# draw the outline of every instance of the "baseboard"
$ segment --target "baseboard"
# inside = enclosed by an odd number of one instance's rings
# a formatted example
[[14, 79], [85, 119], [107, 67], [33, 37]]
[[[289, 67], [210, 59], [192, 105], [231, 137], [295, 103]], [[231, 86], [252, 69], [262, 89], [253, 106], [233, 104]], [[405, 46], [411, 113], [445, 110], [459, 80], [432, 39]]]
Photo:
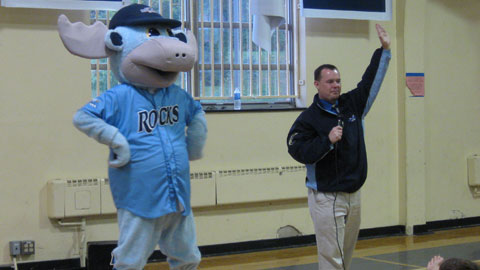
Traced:
[[394, 226], [380, 227], [375, 228], [361, 229], [359, 233], [359, 240], [366, 239], [384, 237], [394, 236], [405, 235], [405, 226], [403, 225], [398, 225]]
[[[17, 264], [18, 270], [49, 270], [53, 269], [60, 270], [81, 270], [80, 263], [80, 258], [71, 258], [73, 259], [53, 260], [44, 261], [24, 262], [18, 262]], [[0, 266], [0, 270], [12, 270], [14, 266], [10, 265], [6, 265]]]
[[469, 217], [471, 218], [452, 219], [446, 220], [432, 221], [422, 225], [413, 225], [413, 231], [414, 235], [427, 234], [437, 230], [441, 230], [461, 228], [476, 226], [480, 225], [480, 217]]

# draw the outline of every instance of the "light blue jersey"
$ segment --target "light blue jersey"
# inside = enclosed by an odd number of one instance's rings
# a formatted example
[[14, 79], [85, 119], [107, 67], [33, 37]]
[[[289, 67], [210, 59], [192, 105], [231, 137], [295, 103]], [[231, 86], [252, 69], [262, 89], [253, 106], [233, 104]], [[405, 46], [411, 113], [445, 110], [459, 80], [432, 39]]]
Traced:
[[[153, 94], [125, 83], [112, 88], [87, 104], [80, 110], [92, 116], [102, 119], [108, 124], [114, 126], [127, 140], [130, 147], [131, 156], [130, 161], [125, 166], [118, 168], [109, 167], [109, 176], [111, 189], [116, 208], [126, 209], [141, 217], [150, 218], [155, 218], [184, 209], [183, 215], [187, 217], [191, 213], [190, 196], [190, 172], [185, 129], [190, 123], [196, 114], [203, 113], [200, 103], [194, 100], [187, 92], [175, 85], [163, 89], [159, 89]], [[111, 160], [114, 153], [110, 150]]]

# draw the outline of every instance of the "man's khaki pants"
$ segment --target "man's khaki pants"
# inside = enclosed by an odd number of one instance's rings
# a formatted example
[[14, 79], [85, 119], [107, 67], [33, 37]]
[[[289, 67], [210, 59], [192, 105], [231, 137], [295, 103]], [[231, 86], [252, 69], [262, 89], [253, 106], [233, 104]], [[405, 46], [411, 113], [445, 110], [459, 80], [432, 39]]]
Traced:
[[315, 230], [318, 254], [319, 270], [349, 270], [355, 245], [357, 241], [360, 224], [360, 191], [353, 193], [347, 193], [341, 192], [329, 193], [319, 192], [309, 188], [308, 191], [308, 203]]

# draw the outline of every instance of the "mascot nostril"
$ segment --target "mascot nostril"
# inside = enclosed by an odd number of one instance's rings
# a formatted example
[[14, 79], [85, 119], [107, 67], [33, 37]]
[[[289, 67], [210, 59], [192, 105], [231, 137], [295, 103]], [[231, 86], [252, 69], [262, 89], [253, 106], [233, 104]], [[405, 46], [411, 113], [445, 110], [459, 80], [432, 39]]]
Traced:
[[[197, 269], [201, 257], [196, 242], [195, 230], [190, 201], [190, 181], [189, 160], [201, 159], [207, 133], [206, 119], [200, 103], [184, 90], [174, 84], [179, 72], [191, 70], [197, 58], [197, 45], [194, 35], [189, 31], [172, 36], [172, 29], [181, 26], [181, 21], [164, 18], [146, 5], [134, 4], [120, 9], [111, 19], [108, 29], [101, 21], [89, 26], [82, 23], [72, 23], [62, 14], [58, 20], [58, 28], [61, 39], [68, 51], [75, 55], [90, 59], [109, 57], [111, 68], [120, 84], [105, 92], [78, 110], [73, 119], [74, 125], [81, 131], [110, 148], [110, 154], [108, 175], [114, 201], [117, 208], [121, 240], [112, 253], [115, 270], [142, 269], [157, 243], [161, 247], [161, 251], [175, 263], [171, 268], [181, 265], [187, 269]], [[153, 229], [149, 230], [151, 224], [156, 224]]]

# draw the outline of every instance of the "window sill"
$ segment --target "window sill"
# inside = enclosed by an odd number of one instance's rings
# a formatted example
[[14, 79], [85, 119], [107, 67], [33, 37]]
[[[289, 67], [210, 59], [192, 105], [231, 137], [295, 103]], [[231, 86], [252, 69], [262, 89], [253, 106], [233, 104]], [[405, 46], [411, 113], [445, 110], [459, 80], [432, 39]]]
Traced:
[[234, 110], [232, 105], [203, 105], [203, 108], [206, 113], [231, 113], [254, 112], [267, 112], [290, 111], [302, 111], [306, 109], [306, 108], [295, 107], [291, 106], [274, 106], [270, 107], [266, 106], [260, 106], [256, 105], [248, 106], [249, 105], [245, 106], [242, 105], [242, 109], [240, 110]]

